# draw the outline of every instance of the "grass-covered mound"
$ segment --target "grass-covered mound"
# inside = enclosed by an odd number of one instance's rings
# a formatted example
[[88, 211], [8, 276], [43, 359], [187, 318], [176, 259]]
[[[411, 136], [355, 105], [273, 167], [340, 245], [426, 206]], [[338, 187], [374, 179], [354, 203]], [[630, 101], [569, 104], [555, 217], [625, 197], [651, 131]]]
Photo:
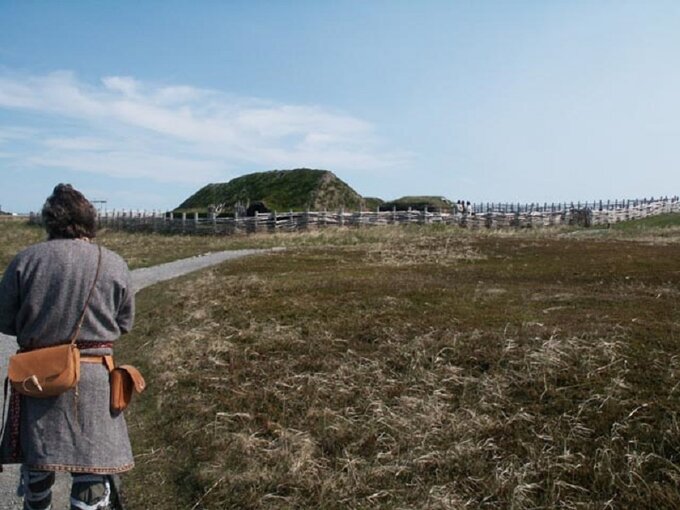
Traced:
[[583, 239], [512, 232], [472, 232], [440, 227], [395, 228], [321, 231], [295, 236], [295, 244], [308, 247], [237, 261], [141, 291], [138, 297], [137, 327], [120, 345], [119, 360], [143, 366], [150, 388], [127, 413], [138, 467], [124, 477], [130, 506], [137, 508], [269, 509], [522, 508], [680, 508], [680, 353], [678, 317], [680, 242], [638, 242], [619, 238]]
[[375, 210], [382, 206], [383, 205], [385, 201], [382, 199], [378, 197], [364, 197], [364, 205], [367, 210]]
[[438, 196], [407, 196], [394, 200], [385, 202], [379, 206], [383, 210], [407, 210], [409, 209], [422, 211], [426, 208], [431, 211], [439, 209], [444, 209], [449, 210], [454, 205], [451, 201], [444, 197]]
[[284, 211], [319, 210], [332, 210], [343, 208], [357, 211], [363, 204], [363, 198], [347, 184], [328, 170], [296, 169], [294, 170], [278, 170], [248, 174], [234, 179], [226, 183], [214, 183], [203, 187], [179, 206], [177, 211], [204, 211], [211, 205], [219, 206], [226, 211], [231, 211], [238, 202], [247, 207], [249, 202], [262, 202], [270, 210]]

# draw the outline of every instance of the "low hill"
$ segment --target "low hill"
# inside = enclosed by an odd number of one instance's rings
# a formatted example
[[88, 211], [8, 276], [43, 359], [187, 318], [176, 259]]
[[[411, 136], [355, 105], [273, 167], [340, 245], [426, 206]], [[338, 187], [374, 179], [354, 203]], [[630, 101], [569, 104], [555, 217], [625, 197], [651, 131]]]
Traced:
[[365, 209], [370, 210], [374, 210], [378, 208], [382, 207], [385, 202], [383, 199], [376, 197], [364, 197], [364, 205]]
[[414, 210], [423, 210], [426, 206], [429, 210], [442, 209], [450, 209], [454, 203], [442, 196], [406, 196], [395, 200], [386, 202], [380, 205], [381, 210], [407, 210], [410, 208]]
[[350, 209], [358, 209], [364, 205], [364, 199], [347, 184], [330, 171], [303, 168], [291, 170], [277, 170], [248, 174], [234, 179], [226, 183], [215, 183], [206, 185], [182, 203], [176, 210], [180, 212], [199, 211], [206, 211], [209, 206], [216, 206], [219, 211], [231, 212], [239, 204], [244, 207], [256, 202], [263, 204], [267, 209], [281, 211], [321, 210], [325, 209], [332, 210], [341, 208]]

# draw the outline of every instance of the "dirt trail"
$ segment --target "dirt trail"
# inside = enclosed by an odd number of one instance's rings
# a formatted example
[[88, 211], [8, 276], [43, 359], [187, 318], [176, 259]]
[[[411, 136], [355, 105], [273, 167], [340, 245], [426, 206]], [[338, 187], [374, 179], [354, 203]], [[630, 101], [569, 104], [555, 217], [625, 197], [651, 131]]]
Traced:
[[[275, 248], [270, 250], [256, 249], [217, 252], [175, 261], [147, 268], [136, 269], [131, 272], [135, 292], [159, 282], [167, 280], [227, 261], [247, 256], [281, 250], [281, 248]], [[0, 474], [0, 510], [17, 510], [22, 508], [22, 499], [16, 495], [19, 478], [19, 465], [9, 465], [4, 467], [4, 472]], [[58, 472], [53, 491], [53, 510], [64, 510], [69, 508], [70, 475]], [[15, 352], [16, 348], [15, 338], [0, 334], [0, 372], [3, 381], [6, 374], [6, 368], [8, 357]]]

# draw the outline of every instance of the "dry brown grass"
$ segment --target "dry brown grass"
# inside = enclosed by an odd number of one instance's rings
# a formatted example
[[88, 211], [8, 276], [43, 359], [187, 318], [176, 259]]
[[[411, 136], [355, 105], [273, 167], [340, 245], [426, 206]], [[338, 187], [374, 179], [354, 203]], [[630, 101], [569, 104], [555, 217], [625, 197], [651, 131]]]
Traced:
[[10, 217], [4, 217], [0, 222], [0, 267], [4, 270], [5, 266], [9, 263], [16, 253], [30, 244], [38, 242], [45, 237], [44, 232], [38, 227], [28, 226], [25, 219]]
[[680, 247], [677, 243], [653, 245], [619, 239], [573, 239], [545, 233], [474, 233], [438, 228], [325, 231], [283, 240], [291, 247], [287, 252], [234, 262], [141, 292], [137, 330], [123, 342], [122, 358], [144, 366], [151, 386], [129, 415], [139, 466], [127, 478], [129, 500], [138, 508], [431, 508], [676, 508], [680, 506], [680, 359], [678, 310]]

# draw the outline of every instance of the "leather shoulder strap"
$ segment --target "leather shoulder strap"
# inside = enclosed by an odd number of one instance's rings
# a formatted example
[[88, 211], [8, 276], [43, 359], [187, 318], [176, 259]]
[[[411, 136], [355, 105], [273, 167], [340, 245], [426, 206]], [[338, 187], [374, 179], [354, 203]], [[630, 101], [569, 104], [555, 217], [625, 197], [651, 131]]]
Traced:
[[[6, 411], [9, 386], [9, 377], [7, 376], [4, 381], [3, 397], [2, 420], [2, 427], [0, 430], [0, 438], [5, 436], [4, 435], [6, 424]], [[2, 464], [0, 464], [0, 472], [2, 472]]]
[[73, 345], [76, 342], [80, 332], [90, 300], [99, 277], [101, 265], [102, 253], [102, 249], [100, 245], [97, 245], [98, 249], [98, 259], [96, 272], [95, 277], [89, 292], [82, 312], [71, 337], [71, 341], [69, 342]]

